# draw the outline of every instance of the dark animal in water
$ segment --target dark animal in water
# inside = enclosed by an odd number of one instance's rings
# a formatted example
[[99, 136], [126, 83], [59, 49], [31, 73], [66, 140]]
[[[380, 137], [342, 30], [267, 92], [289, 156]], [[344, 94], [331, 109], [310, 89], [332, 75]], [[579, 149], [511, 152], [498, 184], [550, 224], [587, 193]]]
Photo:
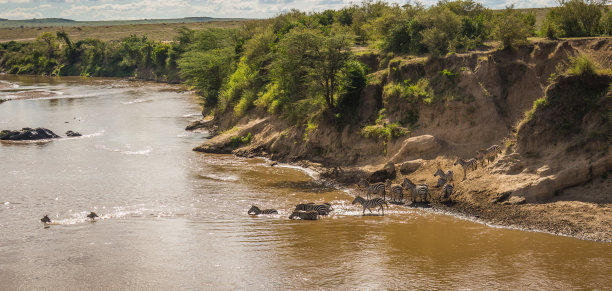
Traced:
[[333, 209], [330, 203], [325, 202], [324, 204], [318, 205], [314, 203], [298, 204], [294, 210], [294, 212], [297, 211], [307, 211], [305, 212], [311, 211], [315, 211], [320, 215], [328, 215]]
[[249, 209], [248, 214], [250, 215], [269, 214], [278, 214], [278, 211], [274, 209], [266, 209], [262, 210], [257, 207], [257, 206], [254, 205]]
[[95, 212], [91, 212], [91, 213], [87, 215], [88, 218], [92, 220], [93, 220], [98, 217], [99, 217]]
[[289, 217], [289, 219], [296, 219], [298, 218], [302, 220], [318, 220], [318, 215], [319, 215], [317, 211], [310, 211], [306, 212], [298, 211], [294, 211]]
[[45, 215], [41, 220], [41, 222], [47, 224], [45, 223], [50, 223], [51, 221], [51, 219], [47, 216], [49, 215]]

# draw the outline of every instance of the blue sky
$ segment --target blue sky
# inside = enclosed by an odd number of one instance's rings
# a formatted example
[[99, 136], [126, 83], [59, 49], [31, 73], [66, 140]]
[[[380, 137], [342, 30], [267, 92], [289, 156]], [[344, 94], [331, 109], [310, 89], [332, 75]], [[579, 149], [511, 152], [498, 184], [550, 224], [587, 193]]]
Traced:
[[[0, 0], [0, 18], [15, 19], [44, 18], [65, 18], [84, 21], [93, 20], [114, 20], [156, 18], [177, 18], [199, 16], [243, 18], [264, 18], [274, 16], [281, 12], [295, 8], [307, 12], [341, 8], [352, 3], [358, 3], [362, 0], [353, 1], [349, 0], [213, 0], [169, 0], [165, 1], [143, 0]], [[501, 8], [513, 4], [518, 8], [546, 7], [555, 6], [555, 0], [482, 0], [481, 3], [490, 8]], [[426, 5], [436, 4], [437, 0], [421, 0], [420, 2]], [[396, 1], [388, 0], [388, 2], [403, 4], [407, 1]]]

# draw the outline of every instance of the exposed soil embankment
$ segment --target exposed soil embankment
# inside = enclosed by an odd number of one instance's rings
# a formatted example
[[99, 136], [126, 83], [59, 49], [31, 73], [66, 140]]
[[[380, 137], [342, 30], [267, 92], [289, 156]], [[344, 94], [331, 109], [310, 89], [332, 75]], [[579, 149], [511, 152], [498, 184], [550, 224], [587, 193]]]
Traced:
[[[416, 183], [426, 183], [430, 186], [434, 206], [469, 215], [495, 224], [544, 231], [594, 240], [612, 241], [612, 170], [612, 108], [610, 94], [612, 77], [605, 74], [570, 76], [563, 74], [571, 57], [584, 54], [604, 68], [612, 68], [612, 39], [608, 38], [584, 39], [540, 42], [514, 50], [479, 52], [432, 59], [404, 57], [392, 59], [384, 68], [371, 53], [366, 56], [368, 65], [381, 69], [371, 74], [370, 82], [362, 91], [357, 115], [359, 122], [346, 125], [336, 124], [332, 118], [322, 117], [316, 128], [308, 128], [303, 124], [293, 125], [278, 117], [264, 115], [255, 108], [246, 118], [238, 119], [230, 114], [217, 114], [214, 123], [222, 132], [194, 150], [215, 153], [231, 153], [241, 156], [265, 156], [278, 161], [294, 163], [313, 168], [321, 173], [321, 177], [354, 186], [361, 177], [373, 182], [391, 179], [398, 183], [406, 176]], [[468, 170], [465, 181], [462, 167], [453, 165], [457, 158], [467, 159], [476, 157], [476, 150], [499, 144], [504, 151], [490, 163], [486, 161], [475, 170]], [[364, 137], [362, 130], [365, 125], [372, 125], [383, 120], [377, 127], [393, 123], [410, 130], [409, 134], [388, 140]], [[433, 175], [437, 168], [455, 171], [453, 203], [440, 203], [442, 194]], [[388, 93], [390, 84], [420, 84], [428, 99], [416, 100]], [[534, 108], [534, 100], [547, 100]]]

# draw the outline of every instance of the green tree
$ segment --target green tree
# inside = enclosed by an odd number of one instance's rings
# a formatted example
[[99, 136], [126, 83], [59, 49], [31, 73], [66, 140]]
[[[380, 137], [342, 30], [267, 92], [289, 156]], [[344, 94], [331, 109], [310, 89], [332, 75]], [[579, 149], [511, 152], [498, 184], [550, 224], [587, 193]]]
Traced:
[[49, 59], [53, 58], [54, 54], [55, 51], [57, 47], [56, 36], [55, 36], [50, 32], [44, 32], [38, 35], [36, 40], [42, 42], [46, 45], [47, 49], [47, 59]]
[[339, 82], [340, 76], [345, 68], [351, 56], [350, 49], [351, 40], [347, 34], [343, 33], [339, 33], [324, 37], [315, 43], [316, 45], [313, 49], [316, 57], [313, 61], [313, 65], [311, 69], [310, 75], [320, 86], [328, 108], [335, 112], [336, 111], [336, 101], [339, 91]]
[[533, 29], [522, 14], [512, 7], [508, 7], [497, 15], [493, 32], [495, 39], [501, 41], [504, 48], [509, 48], [518, 45], [527, 43], [527, 37], [530, 36], [530, 32]]
[[[559, 31], [560, 36], [565, 37], [579, 37], [600, 35], [600, 21], [602, 17], [602, 12], [607, 0], [558, 0], [560, 6], [551, 8], [546, 17], [545, 23], [549, 23], [545, 27], [550, 30], [552, 28]], [[548, 31], [548, 35], [553, 33]]]
[[183, 53], [178, 61], [178, 65], [181, 77], [185, 79], [187, 83], [193, 86], [204, 96], [205, 106], [211, 108], [217, 105], [220, 92], [228, 77], [234, 69], [235, 51], [235, 34], [233, 30], [209, 29], [195, 34], [193, 41], [188, 47], [185, 53]]

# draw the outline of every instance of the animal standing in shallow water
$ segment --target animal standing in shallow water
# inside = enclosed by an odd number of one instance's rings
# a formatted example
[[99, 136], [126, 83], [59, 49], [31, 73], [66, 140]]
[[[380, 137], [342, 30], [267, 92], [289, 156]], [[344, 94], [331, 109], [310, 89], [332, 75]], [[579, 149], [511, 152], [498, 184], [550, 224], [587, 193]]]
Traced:
[[370, 184], [367, 180], [363, 179], [361, 179], [358, 183], [357, 185], [364, 188], [366, 192], [366, 198], [370, 199], [371, 198], [371, 194], [381, 194], [383, 198], [381, 199], [386, 200], [386, 197], [385, 184], [381, 182]]
[[42, 223], [46, 224], [51, 223], [51, 219], [47, 216], [49, 215], [45, 215], [41, 220]]
[[429, 193], [429, 190], [427, 185], [425, 184], [421, 184], [417, 185], [413, 183], [407, 178], [405, 178], [401, 185], [403, 187], [406, 189], [411, 191], [412, 195], [411, 195], [413, 204], [415, 201], [416, 203], [416, 197], [421, 197], [421, 202], [427, 202], [427, 197]]
[[387, 179], [385, 183], [386, 188], [389, 189], [390, 196], [391, 200], [391, 202], [399, 203], [403, 203], [403, 189], [402, 185], [392, 184], [391, 180]]
[[256, 206], [254, 205], [248, 210], [248, 214], [250, 215], [269, 214], [278, 214], [278, 211], [275, 209], [266, 209], [262, 210]]
[[92, 212], [86, 216], [91, 220], [94, 220], [95, 222], [95, 218], [99, 217], [95, 212]]
[[371, 208], [380, 207], [377, 211], [382, 210], [382, 214], [384, 215], [384, 208], [383, 204], [386, 204], [388, 209], [388, 205], [386, 201], [382, 198], [377, 197], [370, 200], [367, 200], [359, 196], [358, 196], [353, 200], [352, 205], [359, 203], [362, 205], [363, 209], [363, 213], [365, 216], [365, 210], [368, 209], [372, 214], [372, 212]]

